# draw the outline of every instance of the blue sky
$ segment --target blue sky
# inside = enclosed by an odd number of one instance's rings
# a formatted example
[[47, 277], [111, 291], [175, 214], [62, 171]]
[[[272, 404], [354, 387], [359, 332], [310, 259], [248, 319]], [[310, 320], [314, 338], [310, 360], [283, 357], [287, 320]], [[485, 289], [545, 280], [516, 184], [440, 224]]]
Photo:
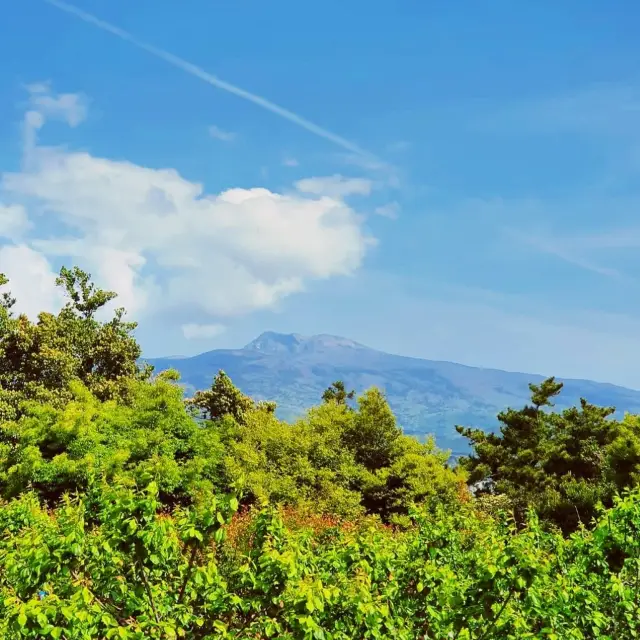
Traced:
[[[147, 355], [191, 354], [215, 348], [242, 346], [263, 330], [341, 334], [382, 350], [474, 365], [595, 379], [640, 388], [640, 259], [640, 42], [640, 8], [632, 1], [490, 2], [303, 3], [277, 0], [267, 3], [154, 0], [78, 0], [73, 6], [132, 35], [136, 43], [92, 24], [60, 1], [22, 0], [4, 9], [0, 29], [0, 239], [0, 270], [8, 274], [25, 313], [60, 305], [51, 281], [62, 263], [83, 266], [101, 285], [115, 289], [140, 325], [139, 336]], [[220, 80], [259, 97], [252, 101], [220, 87]], [[294, 115], [263, 105], [264, 98]]]

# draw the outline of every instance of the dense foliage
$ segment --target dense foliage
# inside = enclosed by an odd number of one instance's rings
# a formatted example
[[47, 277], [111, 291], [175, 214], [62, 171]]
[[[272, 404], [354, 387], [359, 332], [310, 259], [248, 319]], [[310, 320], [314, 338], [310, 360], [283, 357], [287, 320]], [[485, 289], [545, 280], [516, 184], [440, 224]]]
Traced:
[[588, 404], [556, 413], [551, 402], [563, 386], [552, 378], [531, 389], [531, 405], [502, 412], [499, 434], [459, 428], [472, 442], [473, 454], [453, 468], [448, 453], [403, 435], [381, 391], [374, 388], [357, 395], [338, 380], [325, 391], [319, 404], [291, 424], [278, 419], [273, 402], [256, 402], [242, 393], [222, 371], [207, 388], [185, 401], [176, 371], [155, 374], [138, 362], [141, 352], [122, 310], [107, 313], [114, 294], [97, 289], [83, 271], [62, 269], [59, 281], [69, 300], [58, 314], [42, 313], [35, 322], [13, 313], [14, 300], [7, 291], [0, 296], [0, 638], [82, 638], [313, 638], [331, 640], [362, 638], [496, 639], [545, 638], [549, 639], [636, 638], [640, 630], [640, 417], [613, 418], [613, 410]]
[[412, 527], [400, 532], [366, 520], [354, 523], [308, 518], [287, 523], [287, 514], [268, 507], [249, 517], [237, 516], [226, 526], [234, 502], [210, 497], [206, 507], [165, 511], [152, 483], [141, 492], [123, 488], [92, 487], [81, 499], [63, 501], [53, 512], [41, 509], [35, 494], [26, 494], [0, 508], [0, 561], [4, 569], [0, 577], [0, 632], [3, 638], [265, 638], [319, 638], [342, 640], [357, 638], [474, 638], [549, 638], [553, 639], [634, 638], [640, 629], [638, 596], [640, 496], [633, 493], [606, 514], [592, 532], [582, 531], [569, 538], [543, 530], [534, 517], [517, 534], [506, 517], [494, 518], [477, 513], [469, 503], [454, 511], [441, 508], [411, 513]]
[[542, 407], [550, 407], [552, 398], [560, 393], [563, 385], [550, 378], [540, 385], [531, 385], [532, 403], [520, 410], [509, 409], [498, 416], [502, 426], [499, 434], [459, 428], [460, 432], [469, 437], [474, 446], [474, 453], [461, 463], [470, 473], [471, 482], [485, 482], [483, 490], [506, 495], [513, 501], [517, 518], [522, 519], [527, 508], [533, 507], [542, 519], [555, 523], [565, 531], [574, 531], [581, 523], [590, 524], [600, 503], [610, 507], [617, 493], [627, 487], [635, 486], [640, 476], [640, 425], [638, 416], [627, 415], [620, 421], [610, 419], [615, 409], [595, 406], [582, 399], [579, 408], [571, 408], [558, 413], [544, 411]]
[[[81, 380], [99, 399], [123, 398], [126, 393], [126, 384], [133, 379], [145, 379], [151, 372], [137, 364], [141, 351], [132, 333], [137, 324], [124, 321], [124, 310], [119, 308], [108, 321], [101, 322], [95, 317], [116, 295], [98, 289], [91, 283], [88, 275], [77, 268], [70, 270], [62, 268], [57, 284], [64, 289], [68, 302], [57, 315], [44, 312], [39, 315], [37, 322], [33, 323], [24, 315], [16, 317], [11, 313], [16, 300], [6, 291], [0, 300], [0, 419], [14, 418], [20, 415], [20, 406], [26, 398], [59, 406], [70, 397], [70, 383]], [[0, 273], [0, 286], [7, 284], [7, 279]]]

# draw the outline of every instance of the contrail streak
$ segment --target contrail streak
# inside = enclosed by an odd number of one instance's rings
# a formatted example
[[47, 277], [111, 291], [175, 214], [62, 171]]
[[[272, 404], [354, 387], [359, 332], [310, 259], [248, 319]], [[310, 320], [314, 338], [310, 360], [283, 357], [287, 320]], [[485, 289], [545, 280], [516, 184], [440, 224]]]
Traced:
[[76, 7], [61, 0], [43, 0], [53, 6], [125, 41], [144, 51], [193, 76], [202, 80], [215, 87], [244, 99], [278, 115], [283, 118], [316, 135], [330, 141], [348, 151], [364, 158], [376, 159], [373, 155], [347, 140], [262, 97], [222, 80], [199, 67], [181, 58], [138, 39], [131, 34]]

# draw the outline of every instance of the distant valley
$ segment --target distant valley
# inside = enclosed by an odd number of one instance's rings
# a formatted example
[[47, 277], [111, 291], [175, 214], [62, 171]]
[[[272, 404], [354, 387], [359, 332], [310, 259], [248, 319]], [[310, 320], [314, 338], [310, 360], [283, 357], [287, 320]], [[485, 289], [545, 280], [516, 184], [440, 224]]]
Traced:
[[[450, 449], [455, 456], [467, 452], [466, 441], [455, 432], [455, 425], [476, 426], [490, 431], [497, 426], [496, 414], [508, 406], [519, 407], [529, 400], [528, 384], [541, 381], [543, 376], [472, 367], [449, 362], [427, 360], [394, 355], [372, 349], [342, 337], [325, 335], [309, 336], [266, 332], [241, 349], [214, 350], [192, 357], [175, 356], [146, 360], [158, 370], [173, 368], [179, 371], [187, 394], [208, 387], [218, 370], [223, 369], [241, 390], [256, 399], [268, 399], [277, 401], [279, 417], [293, 419], [320, 400], [323, 392], [333, 381], [343, 380], [348, 388], [361, 392], [374, 384], [383, 389], [405, 433], [423, 437], [432, 433], [440, 447]], [[555, 406], [561, 408], [576, 404], [582, 396], [594, 404], [616, 407], [619, 412], [640, 412], [640, 392], [613, 385], [582, 380], [561, 380], [566, 384]]]

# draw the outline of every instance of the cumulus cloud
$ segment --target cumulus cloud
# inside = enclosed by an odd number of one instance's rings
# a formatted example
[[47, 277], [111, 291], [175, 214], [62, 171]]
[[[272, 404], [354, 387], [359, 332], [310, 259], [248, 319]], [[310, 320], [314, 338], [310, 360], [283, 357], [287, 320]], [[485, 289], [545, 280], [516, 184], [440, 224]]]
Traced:
[[[345, 275], [358, 268], [372, 239], [364, 235], [358, 215], [341, 201], [328, 198], [310, 199], [294, 195], [282, 195], [262, 188], [232, 189], [216, 195], [205, 194], [202, 186], [184, 178], [173, 169], [154, 169], [79, 153], [38, 148], [27, 171], [4, 174], [0, 187], [4, 195], [35, 201], [46, 213], [73, 231], [71, 236], [37, 241], [33, 244], [47, 255], [70, 256], [91, 267], [132, 305], [145, 306], [169, 302], [196, 306], [212, 314], [233, 315], [271, 306], [286, 295], [302, 290], [307, 279]], [[143, 281], [143, 268], [149, 260], [166, 273], [161, 299], [151, 300], [154, 282]]]
[[[90, 271], [100, 286], [119, 292], [118, 303], [139, 314], [174, 308], [203, 313], [216, 320], [274, 306], [285, 297], [304, 290], [307, 281], [350, 274], [360, 266], [368, 248], [376, 242], [363, 231], [362, 218], [338, 196], [348, 192], [369, 192], [361, 182], [348, 182], [331, 197], [313, 198], [298, 192], [283, 194], [260, 188], [234, 188], [212, 195], [171, 168], [152, 168], [78, 152], [35, 145], [29, 152], [29, 161], [20, 172], [6, 173], [0, 177], [0, 200], [6, 203], [21, 203], [39, 217], [23, 245], [4, 247], [0, 270], [16, 271], [16, 265], [32, 261], [44, 286], [55, 278], [47, 260], [55, 258], [57, 263], [76, 264]], [[29, 224], [24, 210], [17, 205], [9, 204], [0, 209], [0, 235], [16, 240]], [[54, 292], [41, 296], [40, 310], [55, 299]], [[14, 289], [21, 297], [29, 286], [23, 278]]]
[[9, 278], [9, 288], [17, 299], [15, 310], [19, 313], [24, 313], [34, 320], [41, 311], [57, 311], [63, 305], [63, 296], [61, 292], [55, 285], [56, 275], [53, 271], [49, 262], [43, 254], [24, 244], [0, 246], [0, 273], [4, 273]]
[[215, 125], [211, 125], [208, 129], [210, 136], [216, 139], [226, 142], [232, 142], [236, 138], [236, 134], [234, 132], [226, 131], [222, 129]]
[[191, 323], [182, 325], [182, 331], [185, 338], [189, 340], [198, 339], [210, 339], [221, 335], [226, 329], [223, 325], [215, 323], [209, 324], [200, 324]]
[[306, 178], [298, 181], [295, 184], [298, 191], [302, 193], [323, 196], [327, 196], [331, 198], [343, 198], [352, 195], [361, 195], [365, 196], [371, 193], [373, 186], [372, 180], [361, 178], [348, 178], [338, 174], [330, 176]]
[[0, 204], [0, 238], [12, 240], [16, 240], [20, 237], [31, 227], [31, 223], [28, 218], [27, 213], [23, 206], [19, 205], [4, 205]]

